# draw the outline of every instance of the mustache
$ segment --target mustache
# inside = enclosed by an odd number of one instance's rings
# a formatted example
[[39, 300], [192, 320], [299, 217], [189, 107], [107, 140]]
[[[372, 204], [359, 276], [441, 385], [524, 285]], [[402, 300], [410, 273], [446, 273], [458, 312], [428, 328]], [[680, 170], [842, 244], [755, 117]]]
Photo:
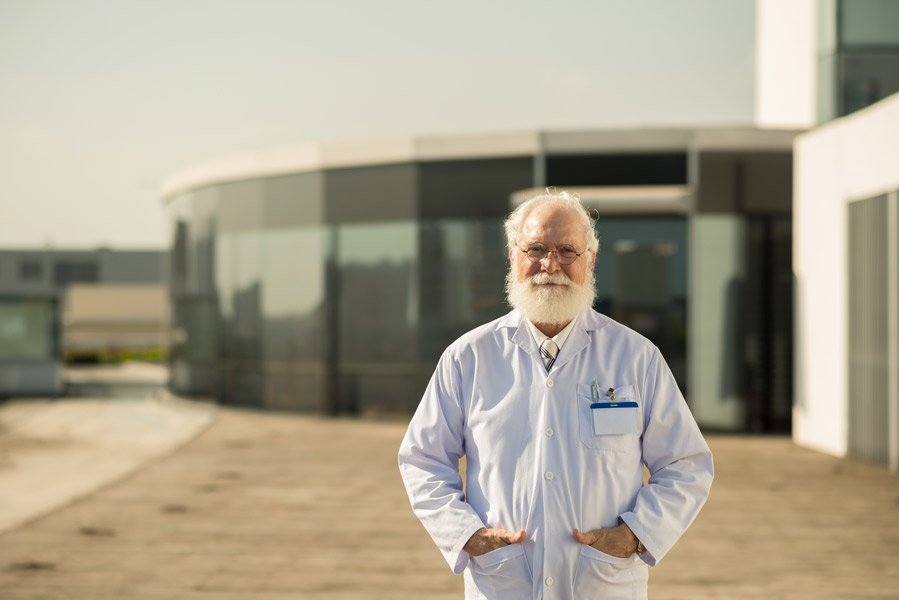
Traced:
[[566, 276], [561, 273], [551, 273], [539, 272], [528, 278], [528, 282], [533, 285], [553, 285], [568, 286], [572, 283]]

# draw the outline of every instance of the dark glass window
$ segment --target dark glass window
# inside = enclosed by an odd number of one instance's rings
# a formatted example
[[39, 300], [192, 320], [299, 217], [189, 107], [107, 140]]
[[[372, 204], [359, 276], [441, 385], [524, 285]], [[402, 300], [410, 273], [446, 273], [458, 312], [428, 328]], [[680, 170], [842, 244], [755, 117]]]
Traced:
[[883, 46], [890, 45], [899, 46], [899, 4], [894, 0], [840, 0], [838, 9], [839, 17], [839, 35], [841, 46]]
[[792, 157], [790, 153], [737, 153], [715, 152], [700, 154], [698, 206], [700, 212], [745, 212], [790, 214], [792, 208]]
[[319, 225], [324, 223], [324, 175], [320, 172], [309, 172], [269, 178], [264, 181], [264, 202], [263, 223], [265, 228], [288, 228], [309, 225]]
[[648, 337], [660, 349], [682, 390], [686, 387], [687, 281], [687, 221], [681, 217], [605, 217], [600, 219], [597, 226], [601, 245], [596, 261], [597, 292], [596, 309]]
[[641, 153], [637, 154], [564, 155], [548, 156], [546, 160], [546, 173], [547, 185], [563, 187], [576, 186], [662, 185], [687, 184], [687, 157], [685, 153]]
[[326, 353], [330, 339], [327, 328], [330, 307], [326, 295], [329, 240], [329, 231], [325, 227], [304, 227], [269, 229], [263, 232], [262, 294], [261, 303], [263, 329], [262, 334], [265, 381], [265, 407], [282, 408], [323, 413], [327, 396]]
[[793, 390], [792, 366], [793, 322], [792, 222], [790, 217], [756, 215], [746, 220], [746, 280], [741, 296], [740, 328], [743, 352], [742, 360], [743, 394], [746, 404], [748, 427], [751, 431], [790, 432]]
[[40, 261], [31, 259], [21, 260], [19, 264], [19, 276], [22, 281], [35, 281], [41, 278], [43, 271], [43, 266]]
[[840, 115], [845, 115], [857, 111], [899, 91], [899, 46], [893, 53], [879, 52], [846, 52], [840, 58], [838, 68], [840, 72], [839, 76], [840, 86], [837, 92]]
[[839, 0], [819, 10], [818, 105], [818, 121], [822, 122], [857, 111], [899, 91], [899, 4], [893, 0]]
[[422, 224], [420, 238], [421, 261], [420, 266], [421, 320], [419, 334], [422, 362], [433, 366], [448, 345], [467, 331], [496, 318], [509, 310], [505, 301], [504, 282], [507, 270], [507, 255], [501, 218], [476, 220], [461, 219], [429, 221]]
[[48, 360], [56, 357], [58, 345], [58, 320], [56, 302], [49, 299], [19, 299], [1, 298], [0, 303], [0, 360]]
[[395, 164], [366, 167], [328, 170], [324, 175], [324, 182], [326, 193], [325, 209], [327, 222], [336, 223], [390, 221], [414, 219], [417, 214], [416, 190], [417, 174], [416, 166], [411, 164]]
[[54, 281], [56, 285], [63, 286], [73, 283], [91, 283], [99, 281], [99, 270], [96, 261], [59, 260], [54, 264]]
[[465, 218], [486, 219], [504, 217], [509, 209], [510, 196], [514, 191], [533, 187], [533, 157], [482, 160], [425, 162], [419, 165], [420, 197], [420, 216], [423, 220]]
[[331, 301], [337, 303], [337, 319], [335, 336], [338, 382], [332, 412], [369, 413], [386, 410], [410, 410], [417, 402], [422, 390], [416, 386], [417, 360], [416, 332], [418, 327], [419, 301], [417, 274], [417, 254], [418, 242], [417, 225], [410, 221], [348, 224], [337, 228], [337, 269]]

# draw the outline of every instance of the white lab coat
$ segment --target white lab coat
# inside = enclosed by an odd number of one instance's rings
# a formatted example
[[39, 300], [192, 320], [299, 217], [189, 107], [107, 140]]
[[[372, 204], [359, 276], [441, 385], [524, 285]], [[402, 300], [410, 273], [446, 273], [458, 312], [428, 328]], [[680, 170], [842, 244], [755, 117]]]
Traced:
[[[518, 310], [461, 336], [444, 352], [400, 447], [399, 466], [413, 509], [455, 573], [465, 572], [466, 599], [523, 599], [646, 598], [649, 567], [662, 558], [695, 518], [708, 495], [713, 476], [712, 456], [669, 370], [656, 347], [639, 334], [590, 309], [581, 314], [549, 373], [545, 371], [537, 346]], [[591, 407], [593, 382], [603, 390], [613, 387], [616, 400], [637, 402], [642, 433], [595, 436]], [[619, 515], [647, 548], [643, 555], [621, 559], [575, 542], [571, 531], [617, 526]], [[527, 540], [474, 558], [462, 549], [469, 537], [482, 526], [527, 531]], [[465, 496], [457, 466], [462, 455], [467, 459]], [[643, 485], [643, 464], [651, 472], [648, 485]]]

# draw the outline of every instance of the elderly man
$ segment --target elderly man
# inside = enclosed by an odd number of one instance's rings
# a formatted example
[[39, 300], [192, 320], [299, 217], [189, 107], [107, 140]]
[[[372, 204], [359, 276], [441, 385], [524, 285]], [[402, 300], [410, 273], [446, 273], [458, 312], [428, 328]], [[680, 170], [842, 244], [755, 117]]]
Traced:
[[[628, 328], [592, 310], [597, 240], [591, 219], [576, 197], [563, 193], [538, 196], [517, 207], [505, 223], [510, 265], [506, 291], [513, 311], [460, 337], [444, 352], [401, 445], [398, 463], [413, 509], [456, 574], [464, 571], [465, 598], [510, 599], [646, 598], [649, 568], [662, 558], [692, 522], [707, 498], [714, 473], [711, 455], [662, 356], [652, 343]], [[463, 455], [467, 463], [465, 488], [457, 468]], [[644, 464], [650, 475], [644, 484]]]

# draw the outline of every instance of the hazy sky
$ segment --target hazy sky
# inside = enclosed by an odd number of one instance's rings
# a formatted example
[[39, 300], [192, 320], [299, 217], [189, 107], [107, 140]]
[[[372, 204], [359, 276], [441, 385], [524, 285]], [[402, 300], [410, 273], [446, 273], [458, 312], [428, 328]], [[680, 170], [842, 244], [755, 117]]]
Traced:
[[599, 0], [576, 2], [533, 0], [457, 2], [350, 0], [0, 0], [0, 247], [70, 247], [163, 248], [169, 245], [169, 221], [157, 194], [162, 181], [183, 168], [220, 157], [278, 145], [436, 133], [648, 125], [746, 125], [752, 123], [754, 8], [752, 0]]

